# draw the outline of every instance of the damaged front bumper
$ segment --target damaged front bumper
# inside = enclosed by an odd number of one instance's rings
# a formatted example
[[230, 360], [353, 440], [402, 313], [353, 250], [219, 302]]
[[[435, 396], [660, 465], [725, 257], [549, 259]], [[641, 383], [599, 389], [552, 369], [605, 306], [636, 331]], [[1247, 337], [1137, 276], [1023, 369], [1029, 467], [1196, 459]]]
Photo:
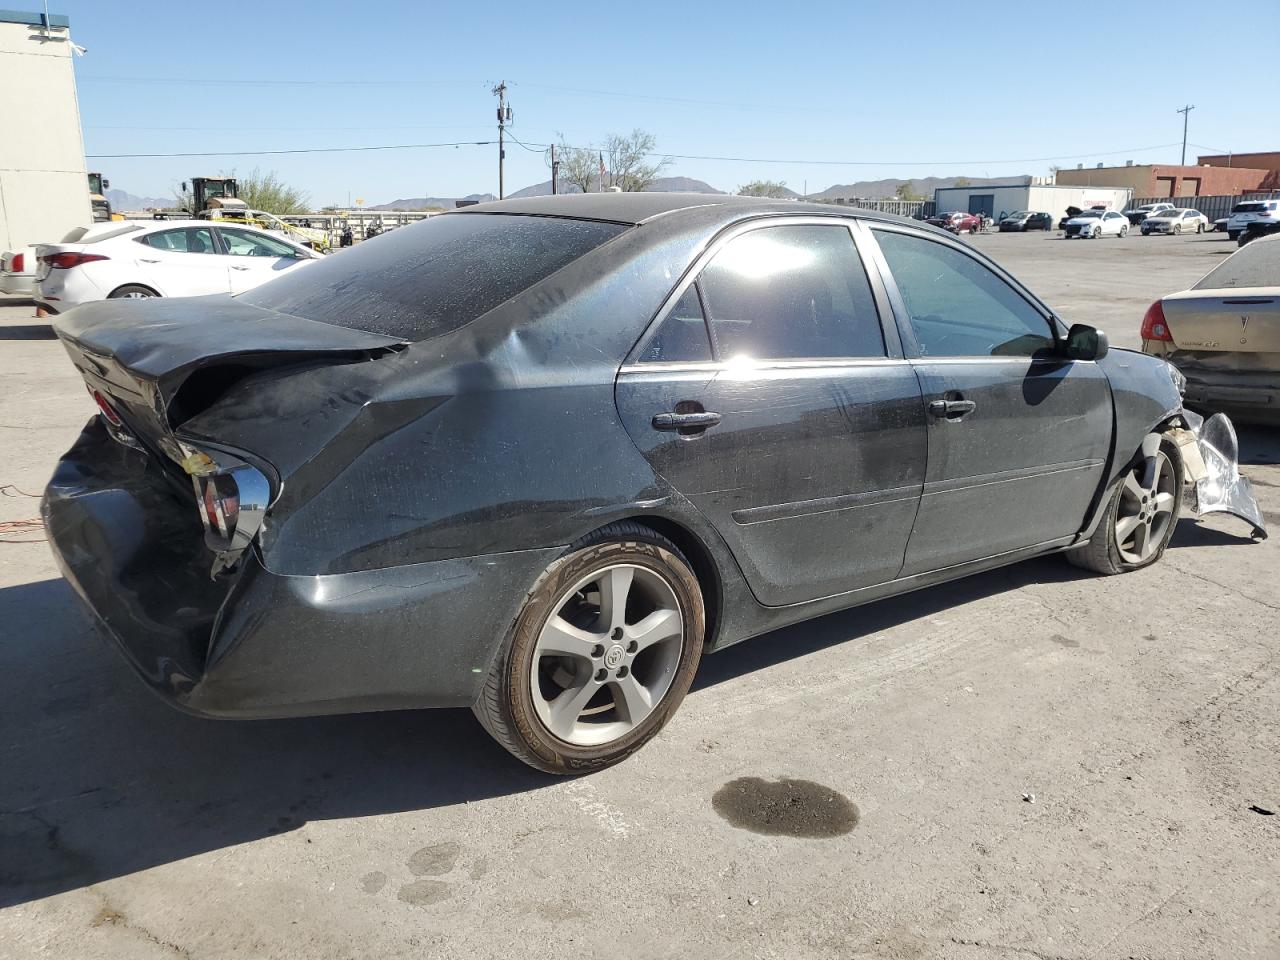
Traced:
[[297, 576], [268, 571], [252, 547], [234, 570], [210, 579], [210, 560], [192, 491], [147, 453], [114, 441], [96, 416], [58, 465], [41, 505], [50, 544], [65, 576], [99, 625], [152, 688], [186, 712], [217, 717], [275, 717], [407, 708], [468, 706], [475, 701], [527, 588], [560, 550], [555, 548], [470, 557], [331, 575]]
[[1234, 427], [1226, 415], [1218, 412], [1207, 419], [1185, 408], [1180, 415], [1187, 427], [1173, 430], [1173, 437], [1179, 446], [1187, 479], [1193, 482], [1194, 495], [1190, 503], [1192, 510], [1201, 516], [1211, 513], [1226, 513], [1244, 520], [1252, 526], [1252, 536], [1260, 540], [1267, 537], [1264, 518], [1248, 479], [1239, 473], [1239, 446]]

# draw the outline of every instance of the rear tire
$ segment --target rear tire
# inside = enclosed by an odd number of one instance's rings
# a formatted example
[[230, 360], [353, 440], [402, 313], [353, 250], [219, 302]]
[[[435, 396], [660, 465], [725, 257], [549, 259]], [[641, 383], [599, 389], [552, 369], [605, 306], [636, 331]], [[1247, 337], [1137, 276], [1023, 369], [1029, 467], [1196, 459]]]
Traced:
[[1066, 552], [1066, 559], [1074, 565], [1104, 575], [1111, 575], [1141, 569], [1155, 563], [1163, 556], [1180, 516], [1182, 486], [1184, 477], [1183, 464], [1177, 445], [1167, 438], [1153, 433], [1144, 438], [1142, 447], [1122, 473], [1110, 496], [1103, 516], [1089, 542]]
[[700, 586], [687, 560], [674, 544], [645, 525], [619, 521], [574, 544], [541, 575], [530, 590], [472, 710], [483, 726], [502, 746], [523, 762], [549, 774], [574, 775], [604, 768], [624, 760], [655, 736], [673, 715], [689, 689], [701, 657], [705, 627], [705, 610]]
[[146, 286], [134, 284], [130, 284], [119, 287], [108, 295], [108, 299], [132, 299], [153, 298], [161, 296], [156, 291]]

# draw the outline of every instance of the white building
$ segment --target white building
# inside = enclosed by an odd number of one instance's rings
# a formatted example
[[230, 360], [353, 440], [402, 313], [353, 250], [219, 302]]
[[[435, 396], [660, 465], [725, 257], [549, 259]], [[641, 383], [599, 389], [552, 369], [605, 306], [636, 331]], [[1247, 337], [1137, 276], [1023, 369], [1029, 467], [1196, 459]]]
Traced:
[[1047, 212], [1052, 215], [1055, 223], [1065, 215], [1068, 206], [1086, 209], [1099, 204], [1113, 210], [1124, 210], [1132, 196], [1132, 189], [1121, 187], [1095, 187], [1058, 185], [1032, 182], [1028, 184], [1001, 184], [966, 187], [938, 188], [935, 192], [936, 209], [939, 213], [957, 211], [986, 215], [997, 218], [1003, 213], [1019, 211]]
[[29, 243], [59, 240], [71, 228], [92, 223], [87, 174], [72, 59], [68, 17], [53, 15], [46, 26], [43, 14], [0, 10], [0, 140], [0, 251]]

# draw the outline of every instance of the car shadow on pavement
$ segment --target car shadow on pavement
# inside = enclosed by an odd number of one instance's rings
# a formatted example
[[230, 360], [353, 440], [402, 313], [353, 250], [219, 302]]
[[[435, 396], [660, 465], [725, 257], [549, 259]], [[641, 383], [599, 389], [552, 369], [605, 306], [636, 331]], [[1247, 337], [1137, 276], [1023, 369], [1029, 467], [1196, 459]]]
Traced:
[[934, 616], [950, 608], [1036, 583], [1063, 582], [1089, 578], [1095, 575], [1069, 564], [1061, 556], [1050, 556], [1030, 560], [831, 614], [760, 636], [704, 658], [692, 688], [693, 692], [754, 671], [915, 620]]
[[215, 721], [183, 715], [147, 691], [121, 657], [98, 636], [64, 581], [49, 580], [0, 589], [0, 883], [0, 907], [30, 901], [158, 865], [293, 830], [307, 822], [437, 807], [536, 789], [558, 782], [525, 767], [494, 745], [467, 710], [412, 711], [271, 721]]
[[[296, 829], [308, 822], [440, 807], [547, 787], [561, 781], [526, 768], [493, 743], [467, 710], [408, 711], [289, 720], [209, 721], [180, 713], [150, 694], [121, 658], [95, 632], [64, 581], [47, 580], [0, 589], [0, 858], [0, 908], [35, 900], [170, 862]], [[1071, 579], [1083, 573], [1049, 557], [821, 618], [731, 648], [705, 660], [694, 690], [969, 601], [1036, 582]]]
[[0, 324], [0, 340], [56, 340], [56, 335], [51, 325], [46, 324]]

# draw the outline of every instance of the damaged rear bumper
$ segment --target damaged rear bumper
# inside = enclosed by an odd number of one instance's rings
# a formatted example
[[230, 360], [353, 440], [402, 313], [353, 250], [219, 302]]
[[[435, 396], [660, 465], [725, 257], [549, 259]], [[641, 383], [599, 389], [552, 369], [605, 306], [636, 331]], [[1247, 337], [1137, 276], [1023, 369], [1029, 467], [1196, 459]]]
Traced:
[[181, 709], [208, 717], [278, 717], [406, 708], [467, 706], [474, 702], [525, 592], [560, 549], [554, 548], [471, 557], [332, 575], [294, 576], [268, 571], [252, 548], [235, 571], [210, 578], [211, 561], [192, 495], [148, 454], [115, 442], [96, 417], [60, 462], [44, 496], [42, 512], [50, 543], [63, 573], [99, 625], [151, 687]]

